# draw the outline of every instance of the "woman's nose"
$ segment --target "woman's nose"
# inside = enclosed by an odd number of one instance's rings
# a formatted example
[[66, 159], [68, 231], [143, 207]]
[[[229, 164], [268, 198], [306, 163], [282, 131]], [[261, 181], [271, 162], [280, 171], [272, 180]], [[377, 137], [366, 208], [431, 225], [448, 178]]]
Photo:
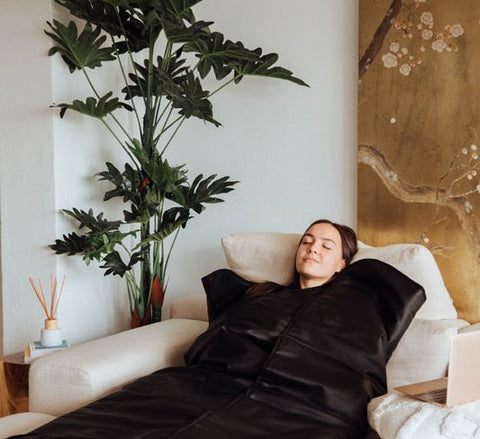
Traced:
[[309, 248], [309, 252], [313, 253], [318, 254], [318, 252], [316, 248], [317, 247], [312, 246]]

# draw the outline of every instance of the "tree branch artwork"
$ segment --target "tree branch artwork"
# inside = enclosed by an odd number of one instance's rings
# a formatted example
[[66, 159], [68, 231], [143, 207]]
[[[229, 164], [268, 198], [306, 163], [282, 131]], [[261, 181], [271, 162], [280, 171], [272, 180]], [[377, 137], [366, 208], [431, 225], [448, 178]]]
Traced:
[[[371, 41], [359, 62], [359, 79], [360, 81], [383, 47], [386, 38], [393, 27], [396, 32], [396, 36], [389, 46], [388, 50], [382, 55], [382, 61], [385, 69], [398, 68], [399, 73], [408, 77], [414, 68], [422, 63], [422, 58], [421, 54], [426, 52], [428, 47], [436, 53], [449, 52], [455, 52], [459, 50], [455, 40], [464, 34], [464, 29], [460, 24], [446, 25], [442, 29], [435, 28], [435, 22], [433, 14], [427, 9], [422, 10], [421, 6], [427, 4], [427, 0], [414, 0], [411, 4], [404, 0], [393, 0], [386, 12]], [[399, 19], [400, 12], [403, 12], [404, 19]]]
[[[438, 179], [436, 185], [420, 185], [409, 183], [399, 176], [397, 171], [388, 160], [380, 147], [375, 145], [359, 144], [358, 149], [358, 161], [372, 169], [377, 175], [391, 194], [405, 203], [417, 203], [433, 205], [435, 209], [433, 217], [425, 229], [418, 235], [417, 242], [421, 242], [433, 252], [447, 257], [446, 246], [429, 240], [428, 232], [434, 225], [441, 222], [442, 208], [450, 209], [455, 214], [463, 231], [467, 237], [472, 250], [480, 262], [480, 231], [472, 211], [474, 197], [478, 197], [480, 186], [477, 181], [478, 163], [477, 145], [473, 144], [468, 148], [464, 147], [453, 158], [448, 169]], [[358, 63], [359, 79], [360, 81], [386, 45], [388, 49], [382, 53], [381, 61], [385, 69], [398, 68], [399, 77], [408, 77], [414, 68], [422, 64], [422, 53], [430, 50], [436, 54], [457, 52], [459, 49], [455, 40], [464, 34], [464, 29], [460, 24], [446, 25], [441, 28], [435, 28], [434, 16], [428, 8], [428, 0], [393, 0], [376, 30], [372, 39]], [[391, 124], [395, 123], [397, 119], [391, 118]], [[385, 44], [389, 35], [390, 43]]]
[[402, 5], [402, 0], [393, 0], [382, 21], [377, 29], [371, 42], [359, 62], [359, 67], [358, 71], [359, 81], [361, 79], [368, 69], [371, 63], [375, 58], [382, 47], [385, 39], [401, 9]]
[[[444, 207], [452, 210], [456, 215], [465, 234], [471, 238], [470, 242], [472, 247], [477, 253], [477, 259], [480, 259], [480, 231], [472, 214], [472, 205], [468, 197], [473, 195], [477, 195], [480, 191], [480, 183], [472, 189], [465, 190], [460, 187], [463, 180], [472, 180], [468, 176], [477, 175], [477, 159], [476, 146], [472, 145], [472, 157], [469, 161], [475, 161], [468, 167], [462, 166], [454, 167], [452, 162], [449, 171], [440, 178], [437, 186], [415, 185], [407, 182], [401, 178], [382, 152], [375, 146], [364, 144], [360, 144], [358, 148], [358, 161], [372, 168], [391, 194], [405, 203], [413, 203], [430, 204], [435, 206], [435, 217], [431, 222], [437, 221], [440, 208]], [[423, 232], [416, 241], [420, 241], [434, 253], [439, 253], [446, 257], [445, 247], [431, 242]], [[440, 184], [447, 181], [447, 176], [451, 177], [455, 169], [463, 172], [463, 174], [452, 179], [446, 187]], [[461, 154], [466, 155], [465, 151], [464, 147]]]

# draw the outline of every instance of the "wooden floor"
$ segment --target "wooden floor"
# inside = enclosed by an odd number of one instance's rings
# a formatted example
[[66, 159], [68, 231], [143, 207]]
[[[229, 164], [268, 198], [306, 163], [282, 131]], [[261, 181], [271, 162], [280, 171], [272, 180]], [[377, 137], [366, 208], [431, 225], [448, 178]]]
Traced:
[[0, 417], [6, 416], [11, 414], [28, 411], [28, 375], [29, 365], [23, 364], [23, 354], [19, 353], [0, 358]]

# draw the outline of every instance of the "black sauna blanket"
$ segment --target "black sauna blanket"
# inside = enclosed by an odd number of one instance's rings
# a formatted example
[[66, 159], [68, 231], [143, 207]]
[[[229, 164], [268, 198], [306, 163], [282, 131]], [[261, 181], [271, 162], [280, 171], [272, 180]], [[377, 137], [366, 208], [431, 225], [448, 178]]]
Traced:
[[362, 260], [351, 265], [332, 281], [320, 287], [301, 290], [286, 288], [266, 295], [250, 298], [244, 296], [244, 290], [251, 284], [228, 270], [219, 270], [202, 279], [207, 293], [210, 324], [208, 330], [197, 339], [185, 355], [187, 367], [164, 369], [140, 379], [111, 395], [59, 418], [29, 434], [16, 437], [31, 438], [173, 438], [186, 439], [287, 438], [291, 439], [360, 438], [367, 433], [366, 406], [371, 398], [386, 392], [385, 364], [418, 309], [425, 300], [423, 288], [392, 267], [376, 260]]

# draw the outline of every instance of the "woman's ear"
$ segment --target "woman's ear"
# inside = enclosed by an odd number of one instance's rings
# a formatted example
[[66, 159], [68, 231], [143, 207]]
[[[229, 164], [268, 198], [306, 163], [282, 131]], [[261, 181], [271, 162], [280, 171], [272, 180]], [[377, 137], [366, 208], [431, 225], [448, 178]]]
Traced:
[[337, 273], [343, 270], [345, 267], [346, 266], [345, 261], [346, 260], [342, 259], [339, 264], [337, 268]]

